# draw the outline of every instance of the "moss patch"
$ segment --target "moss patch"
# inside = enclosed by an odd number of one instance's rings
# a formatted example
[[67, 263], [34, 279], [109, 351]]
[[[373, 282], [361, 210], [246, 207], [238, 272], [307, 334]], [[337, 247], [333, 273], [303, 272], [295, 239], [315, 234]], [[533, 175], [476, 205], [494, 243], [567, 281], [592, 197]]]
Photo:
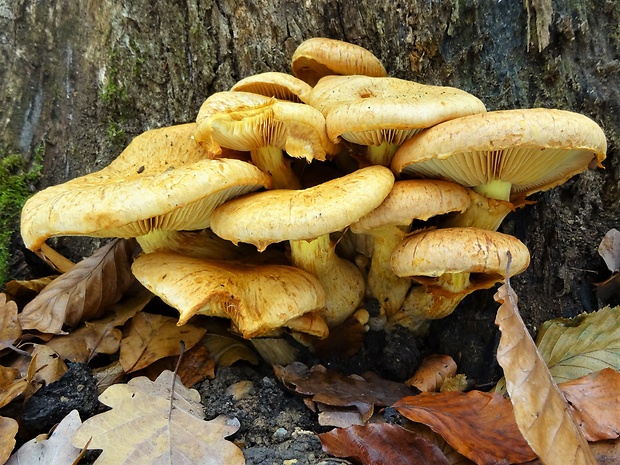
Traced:
[[10, 255], [10, 246], [12, 237], [18, 228], [20, 211], [26, 201], [32, 194], [30, 186], [38, 180], [42, 169], [42, 163], [44, 152], [44, 146], [40, 145], [36, 150], [34, 160], [29, 167], [26, 160], [22, 155], [16, 154], [1, 156], [0, 161], [0, 285], [5, 284], [9, 277], [8, 266]]

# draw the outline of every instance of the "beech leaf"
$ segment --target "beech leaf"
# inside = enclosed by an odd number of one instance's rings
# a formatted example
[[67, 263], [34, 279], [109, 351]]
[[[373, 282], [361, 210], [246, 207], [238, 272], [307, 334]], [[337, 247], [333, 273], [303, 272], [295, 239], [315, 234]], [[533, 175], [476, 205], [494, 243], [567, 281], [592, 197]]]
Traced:
[[50, 436], [46, 438], [39, 436], [22, 445], [18, 451], [12, 455], [6, 465], [69, 465], [75, 462], [81, 454], [81, 449], [75, 448], [71, 443], [71, 439], [79, 427], [82, 423], [79, 414], [77, 410], [73, 410], [59, 423]]
[[0, 349], [3, 346], [11, 346], [22, 334], [21, 327], [17, 318], [18, 309], [16, 303], [7, 299], [6, 295], [0, 292]]
[[121, 341], [120, 352], [120, 361], [123, 368], [127, 373], [139, 370], [162, 358], [181, 354], [181, 340], [185, 345], [185, 349], [189, 349], [199, 342], [206, 332], [206, 328], [202, 328], [193, 323], [187, 323], [182, 326], [177, 326], [178, 319], [161, 315], [140, 312], [133, 317], [127, 336]]
[[401, 414], [410, 420], [428, 425], [431, 429], [439, 434], [459, 453], [479, 464], [489, 465], [499, 463], [518, 463], [531, 460], [536, 456], [523, 437], [515, 423], [512, 406], [509, 400], [500, 395], [473, 391], [465, 393], [455, 391], [442, 393], [423, 393], [401, 399], [394, 406]]
[[17, 434], [19, 427], [17, 421], [11, 418], [0, 416], [0, 463], [5, 463], [14, 449], [16, 442], [15, 437]]
[[221, 416], [205, 422], [198, 392], [184, 387], [178, 380], [175, 384], [172, 407], [170, 412], [173, 373], [165, 370], [154, 382], [145, 377], [134, 378], [126, 384], [117, 384], [109, 387], [98, 399], [112, 409], [85, 421], [73, 438], [73, 445], [82, 449], [91, 439], [87, 449], [100, 449], [104, 450], [94, 465], [103, 465], [139, 463], [178, 464], [216, 464], [241, 465], [245, 463], [241, 450], [231, 442], [224, 439], [238, 430], [239, 421]]
[[413, 376], [404, 383], [408, 386], [413, 386], [423, 392], [434, 391], [439, 391], [442, 385], [447, 378], [452, 377], [456, 375], [457, 367], [456, 363], [449, 355], [441, 354], [433, 354], [424, 358], [421, 364]]
[[365, 465], [450, 465], [449, 461], [437, 446], [420, 435], [396, 425], [381, 423], [362, 426], [353, 426], [346, 428], [336, 428], [328, 432], [319, 435], [324, 451], [331, 455], [344, 458], [349, 457], [353, 458]]
[[43, 289], [39, 295], [25, 306], [18, 318], [23, 329], [35, 329], [43, 333], [63, 334], [63, 325], [76, 326], [79, 322], [100, 316], [108, 306], [118, 301], [134, 280], [131, 270], [130, 260], [133, 248], [133, 241], [115, 240], [98, 250], [90, 257], [78, 263]]
[[616, 229], [612, 228], [604, 236], [598, 248], [598, 252], [605, 262], [609, 270], [613, 273], [620, 270], [620, 232]]
[[610, 368], [620, 371], [620, 307], [612, 307], [607, 307], [589, 314], [585, 313], [571, 319], [556, 319], [545, 322], [541, 327], [537, 339], [538, 350], [546, 362], [555, 381], [559, 383], [579, 378], [593, 372], [599, 371], [605, 368]]
[[510, 285], [507, 277], [495, 295], [495, 300], [501, 304], [497, 312], [496, 321], [501, 333], [497, 354], [497, 359], [504, 372], [508, 392], [514, 408], [515, 419], [519, 429], [530, 446], [545, 465], [596, 465], [596, 460], [584, 436], [572, 417], [565, 398], [559, 390], [528, 332], [518, 312], [516, 295]]

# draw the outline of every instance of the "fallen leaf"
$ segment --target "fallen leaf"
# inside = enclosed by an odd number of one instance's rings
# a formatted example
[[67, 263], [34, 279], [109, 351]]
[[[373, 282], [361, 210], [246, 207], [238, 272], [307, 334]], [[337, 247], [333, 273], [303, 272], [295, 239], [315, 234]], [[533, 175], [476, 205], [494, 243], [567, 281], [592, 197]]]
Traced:
[[204, 344], [210, 355], [218, 366], [230, 366], [236, 362], [241, 360], [246, 361], [254, 365], [259, 364], [259, 358], [248, 344], [247, 340], [241, 339], [237, 337], [220, 334], [211, 333], [210, 325], [207, 334], [203, 337], [202, 344]]
[[98, 250], [90, 257], [81, 261], [46, 287], [38, 296], [25, 306], [18, 318], [23, 329], [35, 329], [44, 333], [63, 334], [63, 325], [76, 326], [79, 322], [100, 316], [108, 306], [118, 301], [134, 280], [130, 267], [130, 260], [133, 248], [133, 241], [115, 240]]
[[345, 376], [317, 365], [309, 369], [299, 361], [285, 367], [279, 366], [274, 366], [274, 372], [277, 378], [289, 389], [300, 394], [311, 396], [312, 401], [338, 407], [356, 407], [362, 415], [363, 420], [367, 421], [372, 415], [375, 406], [385, 407], [393, 405], [397, 400], [416, 393], [403, 384], [390, 381], [381, 378], [373, 373], [366, 374], [362, 377], [358, 376]]
[[16, 442], [15, 437], [19, 428], [17, 421], [11, 418], [4, 417], [0, 416], [0, 463], [5, 463], [11, 454], [15, 446]]
[[423, 392], [434, 392], [440, 389], [445, 379], [455, 375], [457, 370], [457, 366], [454, 360], [449, 355], [439, 354], [434, 354], [424, 358], [418, 369], [413, 376], [405, 382], [406, 385], [415, 387]]
[[[184, 386], [190, 387], [205, 379], [213, 379], [215, 376], [215, 362], [211, 357], [206, 347], [199, 343], [183, 353], [181, 360], [179, 364], [177, 374]], [[167, 357], [156, 361], [145, 368], [143, 372], [149, 379], [154, 380], [165, 370], [173, 371], [177, 365], [178, 357]]]
[[477, 463], [488, 465], [499, 463], [518, 463], [531, 460], [536, 456], [523, 437], [514, 420], [513, 411], [510, 401], [499, 394], [484, 393], [479, 391], [472, 391], [465, 393], [455, 391], [442, 393], [422, 393], [416, 396], [409, 396], [398, 401], [394, 406], [401, 414], [410, 420], [428, 425], [431, 429], [439, 434], [459, 453]]
[[337, 457], [352, 458], [364, 465], [450, 465], [448, 460], [438, 447], [422, 436], [396, 425], [381, 423], [362, 426], [353, 426], [346, 428], [336, 428], [329, 432], [318, 435], [324, 451], [329, 454]]
[[75, 448], [71, 443], [71, 439], [79, 427], [82, 423], [79, 414], [77, 410], [73, 410], [62, 420], [54, 430], [49, 437], [39, 436], [29, 441], [20, 447], [18, 451], [12, 455], [6, 465], [68, 465], [73, 463], [81, 454], [81, 449]]
[[46, 345], [59, 354], [62, 358], [73, 362], [86, 363], [96, 354], [113, 354], [119, 350], [122, 332], [118, 329], [102, 325], [87, 324], [86, 326], [78, 328], [67, 335], [60, 335], [53, 337]]
[[21, 337], [22, 333], [21, 327], [17, 318], [18, 310], [16, 303], [7, 299], [6, 295], [0, 292], [0, 349], [3, 347], [12, 347], [14, 342]]
[[573, 416], [583, 432], [588, 441], [597, 441], [605, 439], [616, 439], [620, 434], [620, 372], [607, 368], [599, 372], [590, 374], [576, 380], [563, 383], [559, 386], [573, 410]]
[[32, 300], [49, 284], [58, 276], [56, 275], [30, 280], [14, 280], [10, 281], [6, 284], [5, 291], [8, 297], [17, 303], [19, 308], [23, 308], [26, 304]]
[[611, 228], [605, 235], [601, 241], [598, 248], [598, 252], [605, 262], [609, 270], [613, 273], [620, 270], [620, 233], [617, 229]]
[[545, 322], [541, 327], [537, 339], [538, 350], [548, 366], [552, 376], [557, 383], [569, 381], [606, 368], [611, 368], [620, 371], [620, 307], [606, 307], [600, 310], [588, 314], [584, 313], [572, 319], [556, 319]]
[[[620, 462], [620, 439], [616, 439], [617, 440], [600, 441], [590, 444], [591, 448], [597, 460], [598, 465], [618, 465]], [[522, 465], [544, 465], [538, 458], [535, 460]]]
[[215, 464], [240, 465], [245, 463], [241, 450], [231, 442], [224, 439], [238, 430], [239, 421], [221, 416], [205, 422], [198, 392], [184, 387], [179, 381], [175, 383], [173, 407], [170, 412], [173, 372], [165, 371], [153, 382], [144, 377], [133, 378], [128, 384], [116, 384], [107, 389], [100, 397], [100, 401], [112, 409], [85, 421], [73, 438], [73, 445], [80, 448], [85, 447], [90, 439], [87, 449], [103, 449], [101, 456], [96, 460], [95, 465], [109, 465], [121, 463], [152, 463]]
[[538, 352], [518, 312], [517, 297], [506, 278], [504, 283], [495, 294], [495, 300], [501, 304], [497, 312], [496, 321], [501, 333], [497, 354], [497, 359], [504, 372], [508, 392], [514, 408], [515, 419], [519, 429], [530, 446], [546, 465], [595, 465], [596, 461], [583, 434], [572, 418], [567, 402], [554, 381], [545, 362]]
[[26, 378], [27, 382], [27, 387], [24, 393], [26, 403], [37, 391], [41, 386], [50, 384], [59, 379], [62, 375], [68, 371], [68, 367], [58, 355], [50, 348], [44, 345], [35, 344], [30, 363], [28, 367]]
[[98, 393], [102, 394], [108, 387], [121, 381], [125, 375], [125, 373], [119, 361], [117, 360], [108, 365], [93, 369], [93, 375], [97, 385]]
[[177, 326], [177, 318], [141, 312], [134, 316], [127, 334], [121, 341], [120, 352], [120, 361], [126, 373], [139, 370], [162, 358], [181, 354], [181, 340], [185, 345], [185, 349], [189, 349], [199, 342], [207, 330], [193, 323], [187, 323], [182, 326]]
[[407, 429], [422, 436], [439, 448], [446, 457], [451, 465], [474, 465], [474, 463], [466, 457], [457, 452], [443, 437], [432, 430], [432, 429], [425, 425], [420, 423], [410, 423], [406, 425], [406, 429]]

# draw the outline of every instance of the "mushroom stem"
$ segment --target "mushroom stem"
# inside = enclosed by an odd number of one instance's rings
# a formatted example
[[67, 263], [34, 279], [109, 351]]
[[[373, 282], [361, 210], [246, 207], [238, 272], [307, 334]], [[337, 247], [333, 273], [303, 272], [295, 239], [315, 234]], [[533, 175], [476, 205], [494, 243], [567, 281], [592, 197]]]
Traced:
[[478, 193], [486, 197], [499, 200], [509, 201], [511, 192], [512, 184], [511, 182], [504, 181], [496, 179], [497, 180], [491, 180], [487, 183], [476, 186], [473, 189]]
[[396, 226], [376, 230], [371, 233], [373, 240], [373, 250], [371, 264], [368, 274], [368, 285], [372, 295], [377, 298], [385, 315], [389, 317], [398, 311], [405, 299], [408, 291], [411, 285], [411, 279], [397, 276], [392, 270], [390, 266], [390, 262], [391, 254], [399, 243], [406, 235], [404, 231]]
[[372, 145], [368, 146], [367, 153], [367, 157], [370, 162], [375, 165], [390, 166], [391, 161], [395, 153], [400, 146], [386, 141], [378, 145]]
[[252, 163], [262, 171], [271, 175], [274, 189], [300, 189], [301, 186], [291, 167], [290, 163], [284, 156], [282, 149], [274, 146], [264, 146], [250, 151]]
[[509, 202], [486, 197], [472, 190], [468, 190], [471, 202], [466, 210], [462, 213], [452, 217], [448, 218], [441, 223], [441, 227], [473, 227], [492, 231], [496, 231], [506, 216], [515, 209], [515, 205]]
[[365, 290], [364, 278], [358, 268], [352, 263], [338, 256], [335, 251], [335, 246], [330, 239], [329, 234], [324, 234], [313, 240], [300, 240], [290, 241], [292, 264], [317, 277], [324, 289], [327, 297], [325, 308], [319, 312], [331, 328], [341, 323], [354, 313], [361, 303]]

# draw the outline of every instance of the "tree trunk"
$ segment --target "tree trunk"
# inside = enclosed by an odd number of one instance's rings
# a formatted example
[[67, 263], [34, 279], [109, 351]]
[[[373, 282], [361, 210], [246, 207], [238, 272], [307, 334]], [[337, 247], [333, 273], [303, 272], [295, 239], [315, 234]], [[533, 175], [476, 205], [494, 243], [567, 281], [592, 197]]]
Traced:
[[[289, 72], [292, 52], [304, 39], [321, 36], [345, 40], [370, 49], [385, 65], [389, 75], [428, 84], [456, 86], [476, 95], [491, 109], [551, 107], [581, 112], [597, 121], [606, 131], [610, 148], [604, 170], [589, 171], [548, 192], [535, 195], [536, 203], [511, 214], [501, 228], [525, 241], [533, 256], [529, 270], [511, 282], [520, 297], [521, 311], [533, 332], [546, 319], [594, 310], [599, 306], [592, 284], [608, 275], [596, 249], [603, 235], [618, 224], [620, 208], [618, 148], [620, 144], [619, 71], [620, 3], [612, 0], [526, 0], [522, 2], [486, 0], [407, 1], [329, 0], [287, 1], [243, 0], [81, 1], [0, 0], [0, 134], [4, 154], [18, 152], [31, 161], [36, 147], [44, 146], [44, 172], [38, 189], [102, 168], [115, 158], [131, 139], [144, 130], [193, 120], [203, 100], [213, 92], [226, 90], [242, 77], [265, 71]], [[496, 306], [489, 295], [465, 301], [455, 315], [435, 327], [438, 340], [460, 340], [464, 324], [483, 356], [492, 350], [496, 334], [492, 323]], [[87, 254], [99, 242], [59, 238], [54, 245]], [[445, 346], [467, 368], [478, 355], [465, 347]], [[20, 256], [17, 242], [13, 251]]]

